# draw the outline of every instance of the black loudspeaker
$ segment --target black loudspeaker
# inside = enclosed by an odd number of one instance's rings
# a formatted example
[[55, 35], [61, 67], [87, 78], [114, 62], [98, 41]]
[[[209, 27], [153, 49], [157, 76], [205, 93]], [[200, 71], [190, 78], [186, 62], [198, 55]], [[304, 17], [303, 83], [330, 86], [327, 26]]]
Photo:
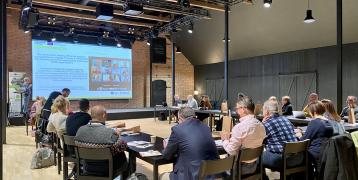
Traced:
[[150, 53], [151, 62], [154, 63], [166, 64], [166, 39], [164, 38], [155, 38], [151, 40]]
[[164, 102], [166, 102], [166, 81], [162, 80], [156, 80], [152, 82], [152, 98], [151, 107], [153, 107], [157, 105], [163, 105]]
[[27, 27], [29, 28], [33, 28], [38, 25], [39, 14], [37, 13], [30, 12], [29, 15], [28, 23]]
[[96, 16], [98, 20], [103, 20], [108, 21], [112, 19], [113, 17], [113, 12], [114, 10], [113, 5], [109, 4], [98, 4], [96, 7]]

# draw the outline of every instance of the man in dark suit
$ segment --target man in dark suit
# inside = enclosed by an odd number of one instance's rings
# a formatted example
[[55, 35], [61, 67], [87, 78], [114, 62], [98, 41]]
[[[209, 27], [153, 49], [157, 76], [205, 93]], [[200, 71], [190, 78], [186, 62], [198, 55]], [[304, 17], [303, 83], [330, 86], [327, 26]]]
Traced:
[[195, 112], [192, 108], [188, 107], [184, 107], [179, 110], [179, 124], [173, 127], [172, 126], [172, 131], [168, 141], [164, 140], [164, 144], [163, 157], [169, 160], [173, 159], [175, 155], [177, 159], [174, 165], [174, 170], [169, 175], [171, 180], [194, 180], [198, 179], [199, 172], [202, 160], [213, 160], [219, 158], [218, 152], [214, 141], [212, 137], [211, 132], [208, 126], [195, 119]]

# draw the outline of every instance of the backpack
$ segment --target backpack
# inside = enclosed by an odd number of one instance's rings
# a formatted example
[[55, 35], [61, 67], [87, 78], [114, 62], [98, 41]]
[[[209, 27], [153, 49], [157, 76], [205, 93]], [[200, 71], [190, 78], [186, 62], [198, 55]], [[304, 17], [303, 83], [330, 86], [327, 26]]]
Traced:
[[148, 180], [148, 178], [146, 177], [147, 176], [141, 173], [133, 173], [132, 175], [127, 178], [127, 180]]
[[32, 159], [30, 168], [33, 169], [38, 169], [51, 166], [55, 164], [54, 159], [54, 153], [50, 148], [44, 147], [46, 148], [39, 148], [35, 153]]

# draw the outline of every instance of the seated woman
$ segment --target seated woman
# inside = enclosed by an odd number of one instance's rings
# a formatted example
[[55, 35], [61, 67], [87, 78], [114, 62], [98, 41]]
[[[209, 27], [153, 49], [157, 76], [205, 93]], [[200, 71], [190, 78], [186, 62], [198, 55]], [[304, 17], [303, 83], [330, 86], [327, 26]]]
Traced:
[[66, 129], [67, 109], [68, 101], [64, 96], [60, 95], [54, 101], [52, 106], [51, 107], [51, 114], [49, 117], [49, 121], [47, 127], [47, 132], [53, 132], [57, 134], [59, 136], [61, 136], [66, 133]]
[[[308, 125], [307, 129], [303, 136], [299, 139], [303, 140], [310, 139], [310, 144], [308, 149], [309, 155], [309, 159], [311, 163], [315, 167], [317, 167], [317, 162], [319, 162], [319, 153], [320, 155], [321, 144], [329, 138], [333, 136], [333, 129], [331, 124], [329, 120], [323, 116], [326, 110], [325, 109], [323, 105], [320, 101], [315, 101], [317, 102], [312, 102], [308, 105], [308, 109], [310, 113], [313, 118]], [[308, 168], [312, 170], [314, 168]], [[314, 172], [309, 173], [312, 175], [313, 173]]]
[[38, 119], [41, 113], [42, 107], [43, 109], [44, 104], [46, 101], [44, 97], [37, 96], [36, 99], [36, 100], [31, 107], [30, 113], [30, 117], [29, 122], [31, 126], [36, 125], [38, 123]]
[[[211, 104], [208, 96], [207, 95], [203, 95], [202, 98], [201, 102], [200, 103], [200, 109], [207, 110], [212, 109], [212, 105]], [[200, 121], [204, 121], [203, 120], [209, 117], [209, 114], [205, 113], [196, 113], [197, 117]]]
[[293, 109], [292, 105], [290, 101], [290, 97], [288, 96], [283, 96], [281, 101], [283, 106], [282, 107], [282, 115], [285, 116], [292, 116], [293, 114]]
[[337, 135], [344, 134], [345, 130], [342, 124], [340, 123], [342, 119], [341, 118], [336, 111], [334, 106], [331, 100], [325, 99], [324, 99], [320, 102], [322, 102], [325, 108], [326, 112], [324, 113], [324, 117], [325, 117], [330, 120], [331, 120], [330, 122], [333, 128], [334, 134], [335, 135]]

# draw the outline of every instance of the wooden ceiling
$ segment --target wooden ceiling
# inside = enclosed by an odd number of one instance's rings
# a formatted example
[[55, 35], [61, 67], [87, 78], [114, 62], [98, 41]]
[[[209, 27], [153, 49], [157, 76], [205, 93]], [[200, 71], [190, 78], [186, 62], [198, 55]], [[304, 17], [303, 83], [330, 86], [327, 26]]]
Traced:
[[[97, 26], [97, 29], [100, 33], [103, 29], [107, 29], [116, 34], [124, 34], [128, 35], [128, 29], [134, 29], [134, 33], [130, 36], [143, 36], [154, 29], [162, 27], [178, 19], [186, 16], [195, 18], [196, 19], [210, 19], [209, 10], [222, 12], [224, 9], [224, 5], [216, 2], [217, 1], [190, 0], [190, 8], [184, 8], [179, 5], [176, 0], [143, 0], [144, 7], [143, 5], [144, 12], [137, 16], [129, 15], [125, 14], [123, 10], [124, 0], [32, 0], [32, 8], [36, 9], [40, 15], [39, 21], [44, 21], [50, 18], [56, 17], [56, 19], [61, 20], [61, 23], [49, 24], [43, 23], [39, 23], [40, 29], [43, 28], [49, 29], [53, 28], [62, 29], [68, 27], [62, 27], [71, 24], [76, 24], [76, 27], [86, 28], [90, 23], [93, 31], [93, 26]], [[112, 4], [114, 7], [114, 16], [112, 20], [108, 21], [100, 20], [96, 18], [96, 6], [101, 3], [102, 4]], [[24, 0], [13, 0], [8, 3], [8, 8], [20, 10]]]

